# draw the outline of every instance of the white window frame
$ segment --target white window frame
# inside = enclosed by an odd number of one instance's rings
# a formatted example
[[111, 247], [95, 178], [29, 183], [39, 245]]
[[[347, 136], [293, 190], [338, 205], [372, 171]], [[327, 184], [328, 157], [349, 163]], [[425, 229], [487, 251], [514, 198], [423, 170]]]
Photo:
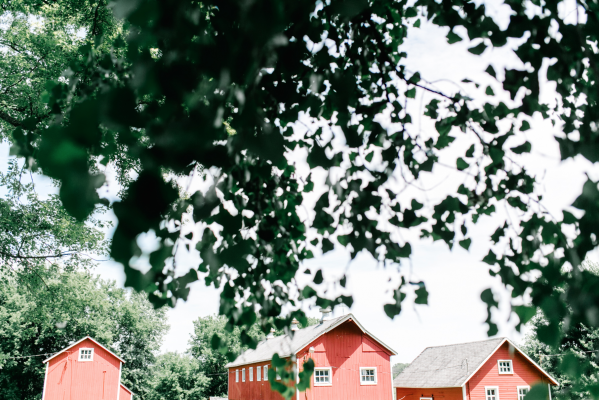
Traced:
[[529, 393], [530, 391], [530, 386], [517, 386], [518, 400], [524, 400], [524, 396], [523, 395], [522, 399], [520, 397], [520, 389], [526, 389]]
[[[313, 380], [314, 386], [332, 386], [332, 367], [321, 367], [319, 368], [314, 368], [314, 378]], [[328, 371], [329, 379], [329, 383], [317, 383], [316, 380], [316, 371], [323, 371], [321, 370], [326, 370]]]
[[[79, 351], [78, 361], [83, 362], [92, 362], [94, 357], [94, 348], [80, 348]], [[90, 357], [89, 359], [85, 358], [82, 358], [82, 354], [84, 350], [85, 351], [88, 350], [92, 353], [90, 353]]]
[[433, 398], [431, 397], [420, 397], [420, 400], [433, 400]]
[[[514, 371], [513, 368], [513, 364], [512, 360], [498, 360], [498, 373], [504, 375], [513, 375]], [[502, 369], [501, 364], [503, 362], [508, 362], [509, 364], [510, 370], [507, 372], [502, 372], [501, 369]]]
[[263, 371], [264, 381], [268, 381], [269, 377], [268, 379], [268, 373], [269, 365], [264, 365], [263, 367]]
[[242, 382], [245, 382], [246, 375], [245, 373], [246, 369], [244, 367], [242, 370]]
[[256, 381], [261, 381], [261, 374], [262, 368], [261, 366], [257, 366], [256, 369]]
[[488, 393], [487, 395], [487, 390], [492, 389], [494, 389], [496, 394], [495, 395], [495, 400], [500, 400], [499, 397], [499, 387], [497, 386], [485, 386], [485, 400], [489, 400]]
[[253, 380], [253, 367], [249, 367], [249, 381], [252, 382]]
[[[360, 367], [359, 370], [360, 375], [359, 376], [360, 381], [360, 385], [377, 385], [378, 381], [378, 374], [377, 367]], [[362, 380], [362, 371], [364, 370], [374, 370], [374, 382], [366, 382]]]
[[235, 372], [236, 379], [236, 383], [240, 382], [239, 381], [239, 369], [236, 369]]

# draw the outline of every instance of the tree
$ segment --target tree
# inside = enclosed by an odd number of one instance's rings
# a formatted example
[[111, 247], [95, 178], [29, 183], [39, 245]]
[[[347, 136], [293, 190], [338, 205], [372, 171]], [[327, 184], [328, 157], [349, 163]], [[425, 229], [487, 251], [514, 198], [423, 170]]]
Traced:
[[[528, 354], [543, 368], [558, 380], [560, 386], [552, 388], [553, 396], [566, 399], [583, 399], [596, 398], [599, 391], [599, 383], [597, 379], [599, 375], [599, 328], [590, 328], [582, 324], [568, 328], [562, 323], [560, 327], [565, 333], [557, 348], [543, 342], [539, 336], [548, 324], [547, 318], [539, 313], [530, 322], [531, 331], [527, 334], [523, 347]], [[599, 264], [587, 260], [582, 265], [583, 269], [595, 275], [599, 275]]]
[[150, 383], [150, 389], [147, 398], [149, 400], [204, 400], [206, 397], [205, 391], [211, 378], [206, 377], [199, 369], [198, 362], [189, 356], [175, 353], [166, 353], [158, 357], [155, 364], [151, 370], [152, 379]]
[[84, 271], [63, 271], [57, 267], [51, 267], [39, 272], [45, 283], [35, 285], [18, 285], [16, 274], [0, 273], [0, 373], [0, 399], [5, 400], [39, 399], [42, 393], [45, 367], [41, 362], [51, 354], [88, 335], [94, 338], [127, 361], [123, 366], [122, 381], [142, 398], [146, 398], [144, 388], [148, 379], [147, 370], [154, 361], [154, 357], [167, 327], [164, 321], [164, 310], [154, 310], [144, 294], [128, 294], [125, 290], [116, 288], [114, 282], [106, 282]]
[[409, 363], [397, 363], [393, 365], [392, 370], [393, 379], [395, 379], [406, 367], [410, 365]]
[[[299, 298], [294, 278], [305, 260], [334, 248], [334, 243], [348, 248], [353, 257], [365, 250], [382, 264], [397, 264], [411, 256], [411, 245], [399, 232], [414, 231], [414, 237], [428, 238], [468, 249], [472, 241], [471, 227], [492, 215], [502, 221], [489, 239], [496, 245], [483, 259], [512, 291], [513, 310], [524, 324], [541, 308], [549, 323], [538, 333], [545, 343], [556, 346], [562, 338], [561, 323], [567, 319], [572, 325], [599, 326], [594, 310], [599, 310], [599, 278], [578, 267], [595, 246], [599, 214], [599, 188], [589, 177], [574, 206], [580, 213], [566, 211], [555, 217], [546, 211], [536, 177], [518, 162], [532, 149], [525, 136], [534, 115], [561, 125], [557, 139], [563, 160], [580, 156], [598, 162], [596, 123], [598, 112], [596, 29], [599, 5], [582, 0], [576, 2], [576, 15], [560, 13], [560, 2], [508, 1], [503, 4], [510, 16], [500, 24], [481, 4], [449, 0], [390, 1], [378, 0], [284, 1], [270, 0], [245, 1], [119, 0], [112, 7], [122, 23], [122, 35], [99, 37], [86, 21], [87, 36], [65, 75], [45, 84], [41, 117], [25, 109], [20, 120], [6, 119], [15, 153], [61, 184], [60, 199], [70, 214], [82, 221], [103, 201], [96, 191], [103, 183], [102, 165], [116, 166], [123, 185], [122, 200], [113, 206], [119, 222], [111, 246], [111, 256], [124, 266], [128, 286], [151, 293], [151, 301], [159, 307], [186, 298], [198, 271], [209, 274], [204, 283], [222, 288], [220, 313], [241, 329], [242, 344], [256, 345], [248, 332], [259, 318], [262, 331], [306, 317], [297, 310], [278, 320], [286, 304], [296, 309], [298, 299], [316, 299], [318, 305], [352, 304], [351, 296], [324, 298], [312, 287], [322, 284], [322, 272], [316, 272], [313, 285], [302, 288]], [[449, 44], [469, 39], [471, 54], [480, 55], [488, 48], [511, 46], [524, 67], [496, 71], [491, 65], [485, 71], [497, 81], [482, 94], [476, 82], [464, 81], [476, 94], [438, 90], [418, 71], [408, 73], [402, 45], [408, 33], [426, 21], [446, 29]], [[403, 189], [394, 186], [395, 179], [416, 186], [428, 174], [447, 164], [440, 161], [445, 155], [464, 181], [454, 193], [434, 202], [400, 198]], [[385, 311], [392, 318], [400, 312], [407, 291], [415, 290], [418, 305], [428, 302], [425, 284], [403, 277]], [[130, 265], [141, 252], [136, 240], [140, 234], [154, 231], [159, 247], [149, 256], [153, 267], [144, 274]], [[199, 168], [209, 172], [210, 189], [189, 194], [177, 187], [177, 177], [193, 177]], [[175, 276], [174, 253], [199, 251], [202, 262], [181, 276]], [[327, 178], [307, 219], [299, 217], [305, 194], [315, 190], [314, 174], [324, 171]], [[556, 87], [556, 105], [542, 103], [539, 82], [545, 80]], [[497, 302], [489, 288], [480, 297], [488, 306], [489, 335], [498, 331], [490, 316]], [[411, 124], [417, 117], [436, 127], [435, 134], [426, 135]], [[27, 13], [25, 0], [4, 5], [5, 13]], [[200, 237], [182, 234], [186, 220], [199, 224]], [[423, 92], [432, 97], [421, 117], [416, 97]], [[302, 175], [291, 153], [300, 153], [310, 172]], [[77, 3], [66, 1], [50, 6], [57, 10]], [[509, 218], [496, 211], [505, 209], [519, 218]], [[453, 146], [466, 140], [465, 151]], [[379, 117], [386, 116], [390, 123], [381, 125]], [[575, 268], [571, 274], [563, 271], [568, 264]], [[555, 287], [566, 290], [558, 298]], [[298, 120], [308, 127], [300, 131]]]

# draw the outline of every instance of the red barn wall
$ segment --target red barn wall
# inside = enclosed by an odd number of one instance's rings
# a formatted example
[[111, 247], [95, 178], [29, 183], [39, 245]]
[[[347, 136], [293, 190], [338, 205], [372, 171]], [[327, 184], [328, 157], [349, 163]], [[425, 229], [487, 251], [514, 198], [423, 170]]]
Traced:
[[129, 391], [121, 385], [120, 388], [119, 400], [130, 400], [132, 399], [132, 395], [130, 391]]
[[[120, 360], [90, 340], [87, 339], [57, 356], [48, 362], [46, 379], [45, 383], [44, 400], [116, 400], [119, 390]], [[78, 362], [79, 348], [94, 348], [93, 362]]]
[[[229, 400], [283, 400], [283, 398], [278, 392], [272, 391], [267, 377], [265, 382], [262, 369], [261, 377], [261, 381], [257, 381], [256, 367], [267, 365], [271, 368], [270, 362], [262, 362], [258, 363], [245, 365], [233, 368], [229, 368], [229, 374], [228, 378], [229, 386], [228, 394]], [[249, 368], [253, 367], [253, 381], [249, 381]], [[244, 367], [246, 371], [246, 379], [244, 383], [242, 380], [242, 370]], [[239, 382], [236, 382], [236, 370], [239, 370]]]
[[[540, 382], [546, 384], [550, 382], [542, 373], [519, 352], [514, 350], [511, 353], [507, 342], [500, 347], [469, 381], [466, 387], [467, 397], [472, 400], [485, 400], [485, 386], [498, 386], [498, 391], [499, 399], [518, 399], [517, 390], [517, 386], [532, 386]], [[498, 367], [498, 360], [512, 360], [513, 375], [499, 374]]]
[[[463, 400], [462, 388], [437, 388], [433, 389], [413, 388], [396, 388], [396, 400], [418, 400], [422, 397], [431, 397], [435, 400]], [[518, 400], [516, 399], [508, 399], [511, 400]]]
[[[353, 321], [349, 321], [320, 337], [298, 353], [298, 358], [301, 366], [310, 356], [308, 351], [311, 346], [316, 349], [312, 357], [316, 367], [332, 367], [332, 386], [314, 386], [314, 377], [312, 377], [311, 388], [300, 394], [300, 400], [360, 400], [367, 399], [388, 400], [392, 399], [392, 380], [390, 362], [391, 353], [367, 335], [363, 334], [359, 327]], [[360, 385], [360, 367], [377, 367], [377, 385]]]

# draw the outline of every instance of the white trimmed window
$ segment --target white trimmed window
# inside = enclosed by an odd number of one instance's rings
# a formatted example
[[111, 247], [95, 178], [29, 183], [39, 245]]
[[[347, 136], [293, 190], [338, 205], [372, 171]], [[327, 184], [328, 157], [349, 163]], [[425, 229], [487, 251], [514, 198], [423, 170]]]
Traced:
[[360, 384], [363, 385], [376, 385], [377, 383], [377, 368], [375, 367], [360, 367]]
[[517, 387], [518, 391], [518, 400], [524, 400], [524, 398], [529, 391], [530, 391], [530, 387], [528, 386], [519, 386]]
[[269, 379], [268, 376], [268, 367], [269, 369], [268, 365], [264, 365], [263, 367], [263, 371], [264, 381], [267, 381]]
[[488, 400], [499, 400], [499, 398], [498, 387], [490, 387], [486, 386], [485, 389], [485, 399]]
[[79, 350], [79, 354], [78, 361], [93, 361], [94, 348], [80, 348]]
[[314, 371], [314, 386], [332, 386], [332, 370], [331, 366], [326, 368], [315, 368]]
[[242, 371], [242, 382], [245, 382], [246, 375], [245, 372], [245, 368], [243, 368]]
[[513, 360], [498, 360], [498, 368], [499, 374], [513, 374], [512, 361]]
[[235, 372], [236, 380], [236, 382], [239, 382], [239, 372], [238, 368]]
[[433, 398], [431, 397], [420, 397], [420, 400], [433, 400]]
[[253, 381], [253, 367], [249, 367], [249, 380], [250, 382]]
[[261, 366], [257, 366], [256, 369], [256, 379], [257, 381], [261, 381], [261, 374], [262, 368]]

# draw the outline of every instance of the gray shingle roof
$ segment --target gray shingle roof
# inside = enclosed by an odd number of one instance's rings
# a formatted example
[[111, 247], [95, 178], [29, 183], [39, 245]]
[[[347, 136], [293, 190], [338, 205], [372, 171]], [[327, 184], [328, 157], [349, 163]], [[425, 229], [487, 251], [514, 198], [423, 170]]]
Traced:
[[271, 339], [266, 339], [260, 342], [255, 349], [250, 349], [241, 354], [238, 358], [224, 367], [228, 368], [271, 360], [274, 354], [278, 353], [280, 357], [288, 357], [296, 353], [322, 335], [340, 325], [350, 319], [356, 323], [360, 329], [390, 351], [394, 355], [398, 354], [364, 329], [352, 314], [348, 314], [343, 316], [322, 322], [316, 325], [311, 326], [296, 331], [292, 338], [288, 335], [277, 336]]
[[460, 387], [468, 377], [481, 366], [484, 362], [506, 338], [494, 338], [483, 341], [458, 344], [426, 348], [408, 367], [393, 380], [393, 387], [420, 388]]

